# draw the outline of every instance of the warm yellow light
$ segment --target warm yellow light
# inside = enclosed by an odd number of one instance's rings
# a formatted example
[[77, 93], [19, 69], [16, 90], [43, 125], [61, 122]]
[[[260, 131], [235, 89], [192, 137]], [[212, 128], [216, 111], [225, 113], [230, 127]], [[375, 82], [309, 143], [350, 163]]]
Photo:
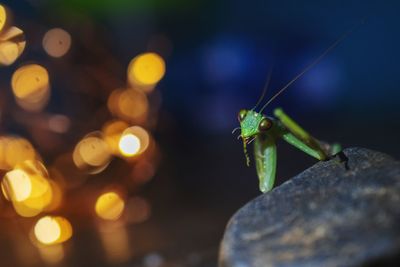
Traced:
[[115, 155], [119, 153], [119, 142], [122, 134], [125, 129], [129, 127], [129, 126], [126, 122], [118, 120], [114, 120], [116, 121], [112, 121], [108, 122], [103, 126], [102, 131], [104, 138], [104, 139], [108, 145], [112, 153]]
[[17, 169], [7, 172], [1, 183], [2, 190], [6, 198], [15, 201], [23, 201], [29, 198], [31, 194], [32, 190], [32, 183], [30, 178], [28, 174], [22, 170]]
[[34, 160], [36, 157], [36, 153], [33, 147], [29, 141], [23, 138], [17, 137], [9, 137], [6, 144], [5, 149], [5, 159], [6, 163], [9, 168], [13, 168], [18, 164], [23, 162], [27, 160]]
[[107, 105], [111, 113], [120, 118], [129, 122], [137, 124], [141, 124], [145, 122], [147, 117], [149, 107], [147, 96], [143, 92], [136, 89], [117, 89], [112, 92], [109, 97]]
[[10, 170], [18, 164], [23, 162], [26, 160], [33, 160], [37, 158], [36, 153], [33, 147], [29, 141], [23, 138], [18, 137], [14, 136], [2, 136], [0, 139], [0, 169], [5, 170]]
[[24, 34], [22, 30], [14, 26], [9, 28], [0, 34], [0, 65], [5, 65], [7, 66], [13, 64], [22, 53], [24, 51], [26, 43]]
[[143, 128], [139, 126], [134, 126], [127, 128], [123, 133], [121, 137], [119, 145], [120, 151], [121, 154], [126, 157], [129, 157], [143, 153], [148, 147], [150, 142], [150, 137], [147, 131]]
[[154, 53], [144, 53], [134, 58], [130, 63], [128, 67], [128, 80], [131, 85], [153, 85], [159, 82], [163, 77], [165, 73], [165, 63], [163, 59], [158, 54]]
[[65, 218], [60, 216], [56, 216], [58, 217], [54, 217], [54, 218], [57, 222], [61, 230], [61, 233], [58, 239], [57, 239], [56, 243], [62, 243], [68, 240], [72, 237], [73, 231], [71, 223]]
[[7, 9], [2, 5], [0, 5], [0, 32], [4, 29], [7, 24], [9, 18], [7, 17], [9, 17], [7, 13]]
[[50, 90], [49, 78], [47, 70], [43, 67], [39, 65], [35, 64], [25, 65], [26, 66], [21, 67], [15, 71], [12, 77], [11, 83], [13, 92], [18, 104], [23, 108], [32, 111], [37, 111], [43, 108], [47, 102], [49, 98]]
[[49, 180], [47, 171], [42, 163], [38, 161], [27, 160], [17, 165], [12, 171], [7, 172], [2, 182], [2, 191], [6, 198], [12, 201], [13, 206], [17, 214], [24, 217], [32, 217], [37, 215], [49, 206], [52, 202], [54, 198], [53, 189]]
[[50, 216], [45, 216], [38, 221], [34, 227], [34, 233], [37, 240], [43, 244], [50, 244], [54, 243], [60, 238], [61, 234], [61, 229], [59, 224], [55, 218]]
[[98, 173], [105, 169], [108, 165], [111, 159], [111, 152], [106, 142], [104, 141], [100, 132], [93, 132], [82, 139], [76, 146], [73, 153], [73, 159], [76, 166], [80, 169], [92, 174]]
[[0, 63], [1, 65], [5, 65], [7, 66], [12, 64], [17, 59], [19, 55], [19, 51], [18, 46], [17, 44], [12, 42], [7, 41], [5, 42], [0, 43]]
[[38, 220], [33, 229], [36, 239], [41, 243], [47, 245], [57, 244], [62, 243], [66, 241], [71, 238], [73, 232], [72, 227], [70, 223], [66, 218], [59, 216], [45, 216]]
[[96, 202], [95, 207], [96, 214], [101, 218], [107, 220], [117, 220], [121, 215], [124, 209], [125, 205], [125, 203], [123, 199], [115, 192], [108, 192], [99, 196]]
[[66, 54], [69, 50], [71, 45], [71, 37], [69, 33], [62, 29], [58, 28], [54, 28], [54, 29], [49, 30], [44, 36], [42, 43], [44, 50], [51, 56], [56, 58], [61, 57]]
[[133, 134], [127, 134], [122, 136], [119, 142], [119, 147], [120, 151], [123, 156], [130, 157], [136, 155], [139, 151], [141, 146], [139, 138]]
[[49, 83], [49, 78], [47, 70], [43, 67], [39, 65], [35, 64], [30, 64], [19, 68], [14, 73], [12, 77], [12, 81], [11, 82], [14, 95], [18, 98], [22, 98], [23, 99], [31, 96], [35, 98], [36, 95], [41, 95], [43, 91], [47, 90]]

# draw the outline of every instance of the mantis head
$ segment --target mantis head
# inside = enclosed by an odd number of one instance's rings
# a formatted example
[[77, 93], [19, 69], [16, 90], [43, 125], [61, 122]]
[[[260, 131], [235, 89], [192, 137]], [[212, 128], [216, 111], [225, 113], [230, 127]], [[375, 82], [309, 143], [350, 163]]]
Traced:
[[258, 113], [252, 110], [248, 110], [242, 109], [238, 114], [238, 118], [240, 125], [241, 132], [241, 136], [244, 141], [261, 133], [265, 132], [271, 128], [272, 124], [271, 120], [266, 117], [260, 113]]
[[269, 130], [272, 126], [272, 121], [260, 113], [256, 112], [252, 110], [247, 110], [243, 109], [238, 112], [238, 118], [240, 125], [241, 133], [240, 137], [242, 138], [243, 142], [244, 151], [246, 158], [246, 162], [248, 166], [250, 162], [247, 152], [247, 144], [254, 140], [256, 136]]

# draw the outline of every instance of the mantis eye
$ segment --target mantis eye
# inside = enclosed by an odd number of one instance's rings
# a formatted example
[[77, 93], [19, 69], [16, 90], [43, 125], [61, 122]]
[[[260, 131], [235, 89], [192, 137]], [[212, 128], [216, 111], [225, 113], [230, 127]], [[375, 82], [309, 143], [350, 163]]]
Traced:
[[248, 111], [243, 109], [241, 110], [240, 110], [238, 114], [238, 118], [239, 122], [243, 121], [246, 116], [247, 112]]
[[271, 128], [272, 124], [272, 123], [269, 119], [265, 118], [260, 122], [260, 123], [258, 127], [259, 129], [259, 131], [266, 131]]

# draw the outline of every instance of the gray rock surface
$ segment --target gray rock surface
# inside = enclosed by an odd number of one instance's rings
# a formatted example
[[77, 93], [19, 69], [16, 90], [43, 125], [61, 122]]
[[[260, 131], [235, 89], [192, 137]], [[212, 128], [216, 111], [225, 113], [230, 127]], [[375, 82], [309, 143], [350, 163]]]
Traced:
[[348, 164], [350, 169], [346, 171], [343, 165], [334, 160], [320, 162], [271, 191], [256, 198], [239, 210], [231, 219], [227, 227], [220, 249], [220, 267], [243, 267], [294, 266], [299, 267], [328, 266], [399, 266], [400, 238], [400, 163], [389, 156], [382, 153], [360, 148], [351, 148], [343, 151], [349, 159]]

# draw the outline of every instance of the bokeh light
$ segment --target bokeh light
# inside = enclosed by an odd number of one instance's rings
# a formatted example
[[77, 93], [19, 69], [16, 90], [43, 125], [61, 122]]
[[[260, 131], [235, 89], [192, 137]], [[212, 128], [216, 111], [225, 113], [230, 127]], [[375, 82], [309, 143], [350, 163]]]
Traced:
[[56, 114], [58, 115], [52, 115], [48, 120], [48, 126], [51, 131], [58, 133], [64, 133], [68, 131], [70, 126], [70, 120], [67, 116]]
[[120, 151], [123, 156], [130, 157], [136, 155], [140, 150], [141, 146], [139, 138], [133, 134], [129, 133], [124, 135], [120, 138], [119, 145], [119, 147]]
[[146, 121], [149, 107], [148, 106], [149, 104], [146, 95], [142, 92], [136, 89], [118, 89], [113, 91], [110, 95], [108, 99], [108, 107], [111, 113], [121, 119], [136, 124], [142, 124]]
[[23, 162], [26, 160], [35, 160], [37, 157], [36, 152], [31, 143], [27, 140], [23, 138], [15, 136], [2, 136], [0, 139], [0, 169], [7, 170], [11, 169], [18, 164]]
[[51, 244], [56, 242], [57, 240], [61, 235], [61, 229], [57, 221], [53, 217], [49, 216], [46, 216], [38, 220], [34, 227], [34, 233], [37, 240], [43, 244]]
[[71, 37], [69, 33], [62, 29], [58, 28], [54, 28], [46, 32], [46, 33], [43, 38], [42, 44], [44, 49], [48, 55], [58, 58], [63, 56], [69, 51], [71, 44]]
[[143, 153], [148, 147], [150, 143], [150, 137], [148, 132], [143, 128], [139, 126], [133, 126], [126, 129], [123, 133], [120, 140], [120, 151], [122, 156], [127, 157], [131, 157]]
[[4, 65], [7, 66], [13, 64], [19, 57], [23, 52], [25, 48], [26, 43], [24, 34], [22, 30], [14, 26], [9, 28], [0, 34], [0, 65]]
[[39, 111], [46, 105], [50, 95], [50, 89], [49, 76], [47, 70], [43, 67], [39, 65], [35, 64], [30, 64], [19, 68], [14, 73], [12, 77], [11, 83], [14, 96], [18, 104], [24, 109], [31, 111]]
[[98, 173], [104, 170], [108, 165], [111, 159], [111, 153], [107, 143], [103, 140], [101, 132], [93, 132], [82, 139], [75, 147], [73, 154], [73, 160], [76, 166], [80, 169], [92, 174]]
[[116, 155], [119, 154], [119, 144], [121, 136], [125, 129], [126, 129], [130, 126], [125, 122], [120, 120], [115, 120], [105, 123], [105, 124], [102, 129], [102, 134], [103, 132], [104, 139], [108, 145], [112, 153], [112, 154]]
[[108, 192], [99, 196], [96, 201], [95, 207], [95, 211], [97, 215], [101, 218], [105, 220], [116, 220], [121, 216], [125, 206], [125, 202], [119, 194], [115, 192]]
[[38, 220], [34, 227], [34, 234], [36, 238], [41, 244], [48, 245], [63, 243], [64, 242], [71, 238], [72, 234], [72, 227], [70, 223], [66, 218], [59, 216], [45, 216]]
[[48, 208], [54, 198], [53, 188], [49, 179], [47, 171], [42, 163], [38, 161], [27, 160], [16, 165], [14, 169], [6, 173], [1, 184], [2, 191], [6, 199], [11, 200], [16, 213], [23, 217], [32, 217], [37, 215], [44, 210]]
[[0, 4], [0, 32], [1, 32], [6, 28], [9, 23], [10, 19], [10, 15], [6, 7]]
[[130, 63], [128, 67], [128, 79], [129, 83], [133, 86], [139, 85], [153, 85], [159, 82], [163, 77], [165, 73], [165, 63], [162, 57], [155, 53], [146, 53], [139, 55], [133, 59]]
[[6, 173], [6, 174], [2, 181], [1, 185], [3, 193], [6, 199], [10, 200], [11, 199], [15, 201], [22, 201], [27, 199], [31, 194], [32, 189], [32, 185], [31, 180], [28, 174], [22, 170], [17, 169]]

